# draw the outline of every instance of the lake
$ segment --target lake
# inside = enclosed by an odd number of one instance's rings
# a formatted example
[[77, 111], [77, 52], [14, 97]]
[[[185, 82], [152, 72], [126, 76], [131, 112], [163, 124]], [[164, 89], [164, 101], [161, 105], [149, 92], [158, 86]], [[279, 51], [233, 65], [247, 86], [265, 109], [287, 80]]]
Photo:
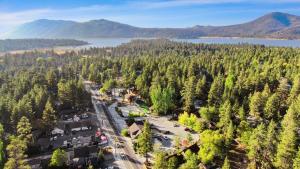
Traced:
[[[217, 37], [202, 37], [204, 38], [194, 39], [170, 39], [172, 40], [180, 42], [200, 43], [211, 44], [256, 44], [269, 46], [290, 47], [300, 47], [300, 40], [285, 40], [273, 39], [253, 38], [237, 38]], [[86, 41], [90, 43], [91, 44], [87, 45], [79, 47], [79, 48], [98, 47], [114, 47], [120, 45], [124, 43], [127, 43], [134, 39], [143, 39], [141, 38], [99, 38], [95, 39], [79, 39]]]

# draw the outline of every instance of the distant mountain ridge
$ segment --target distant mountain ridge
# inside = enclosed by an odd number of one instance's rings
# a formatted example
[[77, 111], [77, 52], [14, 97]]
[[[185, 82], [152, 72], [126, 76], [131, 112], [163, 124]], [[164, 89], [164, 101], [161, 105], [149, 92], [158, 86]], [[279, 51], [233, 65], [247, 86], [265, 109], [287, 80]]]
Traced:
[[197, 38], [206, 36], [229, 37], [255, 37], [272, 38], [295, 39], [300, 39], [300, 16], [277, 12], [273, 12], [252, 21], [246, 23], [227, 26], [197, 26], [186, 28], [145, 28], [137, 27], [126, 24], [111, 21], [103, 19], [97, 20], [93, 20], [86, 22], [79, 22], [59, 20], [51, 20], [43, 19], [23, 24], [17, 28], [13, 32], [9, 34], [8, 38], [99, 38], [103, 37], [110, 38], [122, 38], [145, 37], [179, 38]]

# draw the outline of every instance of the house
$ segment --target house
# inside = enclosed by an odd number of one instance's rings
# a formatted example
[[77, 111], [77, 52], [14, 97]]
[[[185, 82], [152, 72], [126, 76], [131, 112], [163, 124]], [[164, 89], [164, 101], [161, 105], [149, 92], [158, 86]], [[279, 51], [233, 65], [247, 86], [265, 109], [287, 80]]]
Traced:
[[96, 126], [93, 122], [94, 121], [87, 120], [89, 121], [83, 121], [68, 123], [65, 125], [65, 128], [68, 130], [66, 131], [76, 132], [90, 130], [92, 130], [93, 127]]
[[143, 126], [143, 124], [144, 126], [143, 121], [136, 121], [138, 122], [134, 122], [128, 129], [128, 133], [129, 132], [131, 138], [133, 139], [137, 138], [138, 135], [142, 132]]
[[195, 99], [194, 104], [195, 109], [199, 110], [200, 109], [202, 104], [203, 104], [203, 101], [201, 100], [196, 100]]
[[74, 156], [72, 162], [74, 163], [72, 164], [73, 168], [86, 168], [86, 165], [87, 167], [89, 163], [93, 163], [91, 164], [96, 165], [97, 163], [97, 157], [98, 149], [97, 145], [93, 146], [87, 146], [74, 148]]
[[132, 94], [125, 94], [124, 99], [124, 101], [129, 103], [130, 104], [134, 102], [136, 96]]
[[93, 157], [97, 156], [98, 149], [97, 145], [93, 145], [95, 146], [90, 146], [78, 147], [74, 148], [74, 158], [84, 158]]
[[112, 95], [120, 97], [124, 95], [126, 90], [124, 89], [126, 88], [113, 88], [112, 91]]

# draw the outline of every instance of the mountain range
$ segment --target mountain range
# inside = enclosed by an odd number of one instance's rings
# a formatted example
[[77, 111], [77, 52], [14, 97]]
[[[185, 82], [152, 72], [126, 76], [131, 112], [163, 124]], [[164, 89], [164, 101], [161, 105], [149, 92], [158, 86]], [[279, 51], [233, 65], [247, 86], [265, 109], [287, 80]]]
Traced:
[[181, 38], [185, 39], [188, 38], [211, 37], [252, 37], [269, 38], [292, 39], [300, 39], [300, 16], [293, 15], [279, 12], [272, 12], [249, 22], [235, 25], [225, 26], [197, 26], [185, 28], [145, 28], [133, 26], [126, 24], [111, 21], [103, 19], [97, 20], [93, 20], [86, 22], [79, 22], [59, 20], [52, 20], [42, 19], [27, 23], [24, 24], [16, 28], [15, 30], [8, 34], [8, 38], [104, 38], [125, 38], [148, 37], [175, 38]]

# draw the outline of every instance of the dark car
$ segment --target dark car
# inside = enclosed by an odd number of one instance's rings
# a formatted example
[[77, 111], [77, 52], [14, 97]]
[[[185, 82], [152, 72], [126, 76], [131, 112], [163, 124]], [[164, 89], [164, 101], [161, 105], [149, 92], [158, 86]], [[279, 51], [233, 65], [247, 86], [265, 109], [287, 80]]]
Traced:
[[184, 128], [185, 131], [189, 131], [190, 133], [191, 129], [190, 129], [186, 127], [187, 128]]

